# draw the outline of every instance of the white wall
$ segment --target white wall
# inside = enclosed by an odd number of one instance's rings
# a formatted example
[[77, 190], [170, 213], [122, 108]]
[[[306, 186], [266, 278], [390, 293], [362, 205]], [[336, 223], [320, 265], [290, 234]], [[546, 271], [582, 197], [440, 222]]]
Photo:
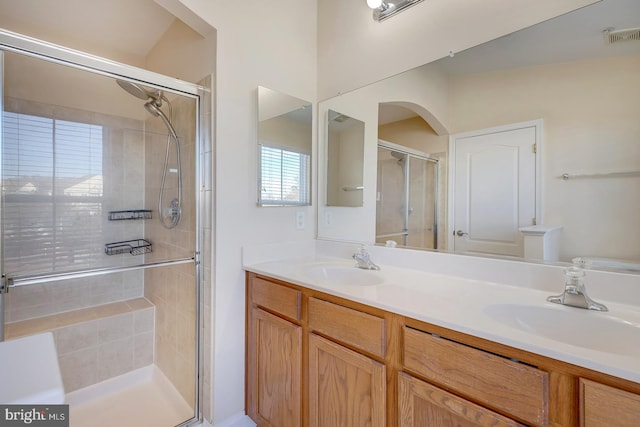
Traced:
[[216, 46], [216, 37], [215, 30], [211, 27], [204, 37], [177, 18], [150, 51], [145, 59], [145, 68], [182, 80], [194, 83], [198, 82], [206, 76], [211, 74], [215, 67], [215, 55], [207, 54], [207, 52], [215, 52]]
[[[214, 360], [214, 424], [229, 418], [244, 410], [244, 278], [241, 266], [241, 247], [247, 243], [312, 239], [315, 235], [314, 207], [294, 208], [257, 208], [257, 87], [261, 85], [300, 98], [316, 102], [316, 0], [283, 0], [272, 2], [253, 0], [244, 1], [180, 0], [184, 4], [217, 29], [216, 114], [215, 142], [216, 146], [216, 194], [215, 199], [216, 219], [215, 240], [216, 244], [214, 306], [215, 341]], [[295, 217], [298, 210], [306, 213], [306, 228], [301, 231], [295, 229]]]
[[589, 256], [636, 260], [640, 259], [640, 232], [637, 213], [640, 208], [640, 195], [637, 178], [580, 179], [565, 181], [559, 178], [562, 174], [603, 173], [640, 170], [640, 145], [637, 140], [640, 133], [640, 87], [637, 82], [640, 69], [640, 56], [632, 55], [522, 68], [453, 78], [449, 86], [451, 90], [451, 134], [537, 119], [544, 119], [543, 182], [543, 216], [545, 224], [564, 226], [560, 238], [560, 259], [566, 262], [577, 256]]
[[381, 23], [375, 22], [364, 0], [318, 0], [318, 45], [319, 99], [326, 99], [446, 56], [450, 51], [457, 52], [591, 3], [596, 0], [548, 0], [526, 1], [502, 0], [427, 0]]

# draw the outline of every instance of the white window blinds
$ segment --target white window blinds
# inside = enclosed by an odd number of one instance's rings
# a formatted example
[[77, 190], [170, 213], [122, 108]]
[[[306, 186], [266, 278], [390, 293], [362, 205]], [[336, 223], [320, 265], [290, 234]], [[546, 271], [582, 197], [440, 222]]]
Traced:
[[11, 112], [3, 112], [2, 120], [3, 240], [3, 253], [5, 273], [22, 274], [89, 267], [97, 264], [102, 254], [102, 156], [103, 126], [66, 121]]
[[287, 148], [281, 148], [261, 144], [260, 155], [261, 172], [260, 189], [260, 203], [264, 205], [308, 205], [310, 201], [309, 179], [310, 163], [310, 155]]

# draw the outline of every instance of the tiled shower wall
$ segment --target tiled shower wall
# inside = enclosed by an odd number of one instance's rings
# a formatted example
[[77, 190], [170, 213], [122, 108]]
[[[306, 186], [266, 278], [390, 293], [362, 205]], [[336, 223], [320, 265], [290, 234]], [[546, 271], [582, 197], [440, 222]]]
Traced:
[[[128, 271], [84, 278], [68, 279], [39, 284], [13, 287], [6, 297], [6, 332], [9, 339], [45, 331], [53, 332], [66, 393], [153, 363], [155, 311], [152, 305], [142, 297], [144, 290], [144, 271]], [[5, 109], [11, 112], [102, 126], [102, 196], [96, 196], [92, 201], [100, 204], [99, 216], [67, 218], [65, 223], [75, 223], [92, 233], [91, 244], [81, 249], [89, 255], [91, 265], [63, 265], [62, 270], [116, 266], [141, 263], [143, 258], [127, 255], [107, 256], [104, 252], [104, 243], [142, 238], [145, 225], [140, 221], [108, 221], [108, 211], [143, 208], [144, 196], [144, 122], [136, 120], [5, 97]], [[20, 261], [11, 265], [17, 268], [29, 265]], [[25, 204], [20, 209], [34, 210], [31, 205]], [[69, 244], [75, 244], [74, 235], [69, 235]], [[20, 179], [28, 183], [33, 178], [26, 176]], [[6, 271], [11, 275], [25, 271]]]
[[[143, 237], [144, 224], [140, 221], [108, 221], [108, 211], [141, 208], [144, 192], [144, 141], [143, 137], [144, 123], [140, 121], [46, 104], [5, 97], [5, 110], [20, 113], [103, 126], [103, 190], [101, 214], [90, 227], [96, 234], [91, 247], [86, 249], [93, 253], [96, 265], [92, 268], [120, 265], [128, 263], [143, 263], [130, 256], [108, 256], [104, 254], [104, 243]], [[6, 298], [6, 322], [14, 322], [143, 296], [143, 272], [132, 272], [61, 281], [12, 288]], [[4, 271], [9, 275], [24, 272]]]
[[[149, 269], [145, 270], [145, 295], [156, 307], [155, 352], [157, 365], [190, 405], [194, 406], [196, 387], [196, 329], [196, 281], [194, 265], [190, 263], [175, 266]], [[156, 213], [152, 221], [146, 221], [145, 237], [153, 243], [153, 252], [147, 255], [147, 260], [158, 260], [194, 257], [196, 232], [195, 173], [196, 168], [195, 101], [191, 99], [172, 99], [173, 114], [170, 118], [180, 139], [182, 172], [182, 220], [175, 228], [169, 229], [162, 226]], [[158, 118], [152, 117], [147, 120], [145, 180], [147, 184], [146, 209], [156, 209], [161, 182], [168, 133], [166, 125]], [[171, 200], [177, 196], [177, 172], [168, 171], [163, 206], [168, 206]], [[169, 168], [176, 168], [174, 141], [171, 140]]]

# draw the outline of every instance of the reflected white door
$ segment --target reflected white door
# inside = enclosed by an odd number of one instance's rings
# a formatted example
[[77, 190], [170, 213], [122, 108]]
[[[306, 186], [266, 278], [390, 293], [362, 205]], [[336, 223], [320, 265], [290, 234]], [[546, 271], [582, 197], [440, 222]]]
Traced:
[[488, 130], [468, 133], [452, 137], [452, 148], [455, 152], [453, 178], [453, 225], [451, 235], [454, 251], [458, 253], [482, 253], [522, 257], [524, 254], [523, 237], [518, 228], [534, 224], [536, 213], [536, 133], [540, 131], [538, 125], [529, 123], [525, 125], [515, 125]]

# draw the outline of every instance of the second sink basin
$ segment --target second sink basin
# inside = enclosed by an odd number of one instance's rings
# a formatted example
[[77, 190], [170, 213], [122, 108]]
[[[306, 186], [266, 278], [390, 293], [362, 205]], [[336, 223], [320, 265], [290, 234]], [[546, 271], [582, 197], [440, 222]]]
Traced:
[[545, 337], [563, 343], [599, 351], [630, 356], [640, 354], [640, 323], [630, 322], [605, 313], [571, 307], [542, 305], [538, 306], [519, 304], [494, 304], [487, 306], [484, 310], [490, 317], [508, 326], [533, 334]]
[[304, 273], [310, 279], [322, 284], [345, 285], [366, 286], [382, 284], [384, 280], [379, 272], [361, 269], [354, 267], [319, 266], [311, 268]]

